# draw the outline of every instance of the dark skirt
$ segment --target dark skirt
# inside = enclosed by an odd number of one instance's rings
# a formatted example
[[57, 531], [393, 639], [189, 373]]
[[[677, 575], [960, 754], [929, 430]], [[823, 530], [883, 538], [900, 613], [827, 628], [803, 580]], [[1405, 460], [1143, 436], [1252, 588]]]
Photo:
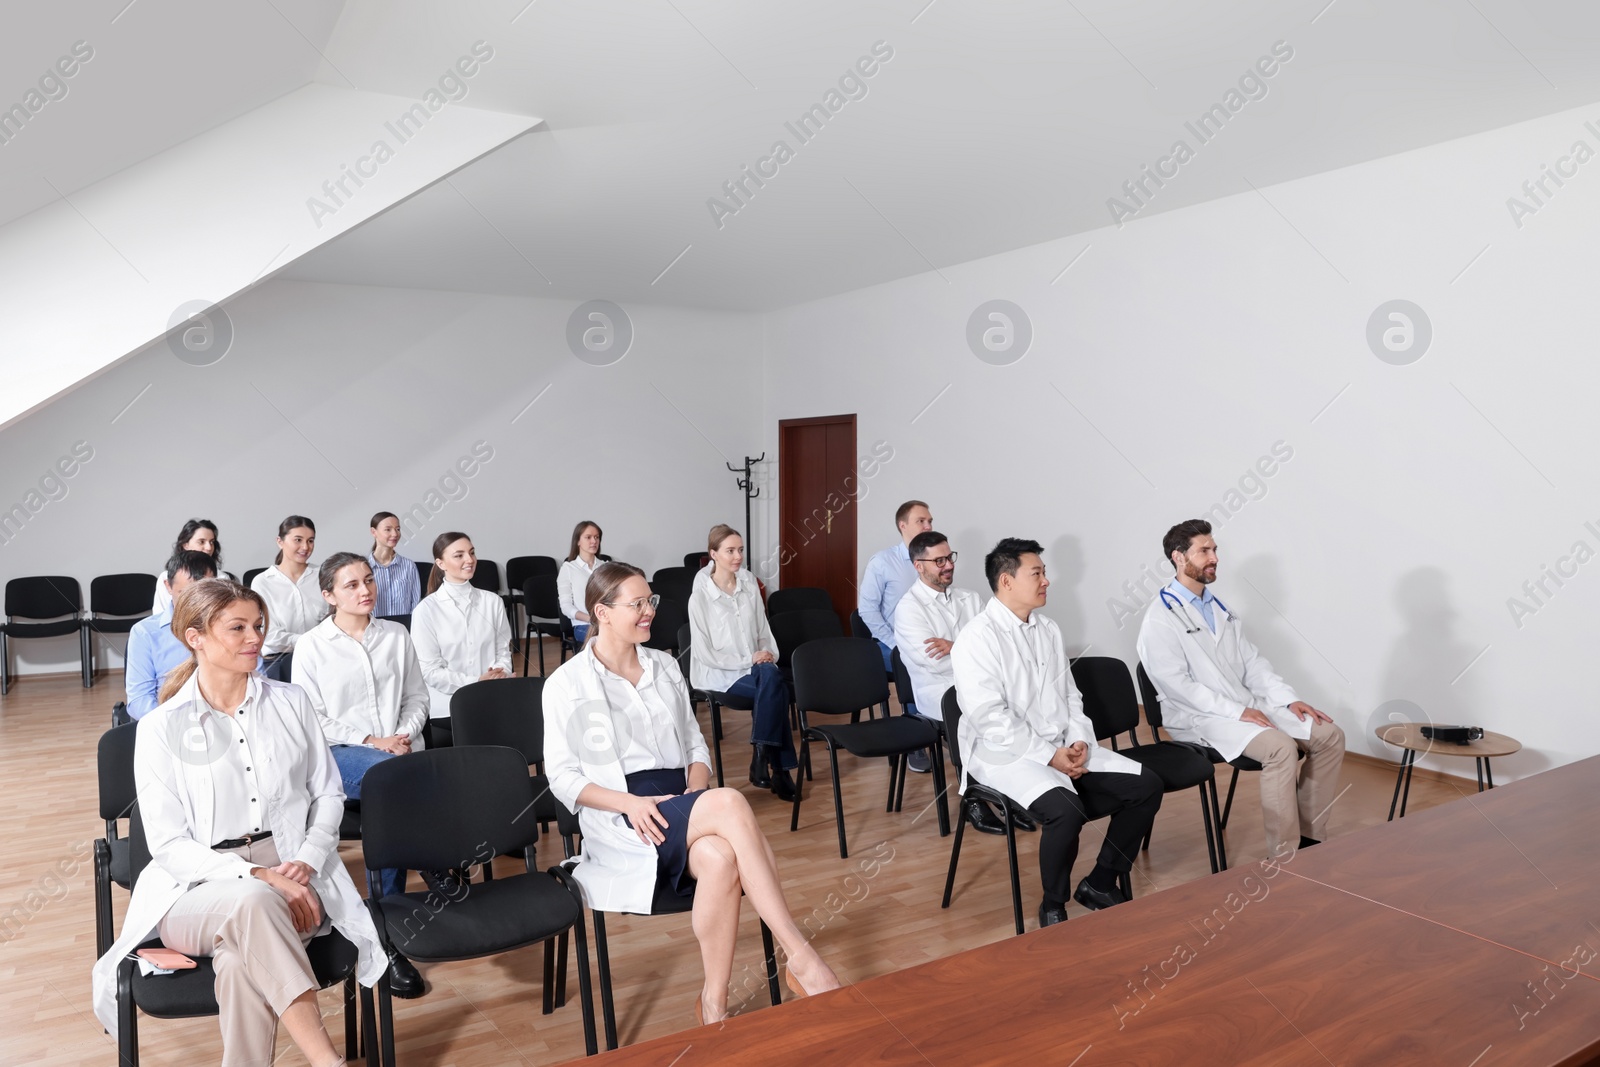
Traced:
[[671, 796], [657, 804], [658, 810], [667, 822], [663, 842], [657, 846], [658, 859], [657, 882], [682, 898], [694, 896], [695, 883], [688, 869], [687, 831], [692, 809], [701, 792], [685, 794], [687, 786], [685, 769], [651, 769], [625, 775], [628, 793], [638, 796]]

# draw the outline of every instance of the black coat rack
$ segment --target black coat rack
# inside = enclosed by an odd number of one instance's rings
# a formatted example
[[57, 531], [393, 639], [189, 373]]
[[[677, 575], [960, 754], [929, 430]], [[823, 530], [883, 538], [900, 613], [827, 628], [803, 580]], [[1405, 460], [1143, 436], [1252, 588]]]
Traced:
[[742, 475], [735, 482], [745, 495], [745, 518], [744, 535], [746, 542], [745, 567], [750, 570], [750, 546], [753, 542], [751, 519], [752, 514], [751, 501], [760, 495], [760, 489], [753, 484], [753, 465], [766, 460], [764, 451], [759, 457], [744, 456], [744, 468], [736, 468], [730, 463], [725, 463], [729, 471]]

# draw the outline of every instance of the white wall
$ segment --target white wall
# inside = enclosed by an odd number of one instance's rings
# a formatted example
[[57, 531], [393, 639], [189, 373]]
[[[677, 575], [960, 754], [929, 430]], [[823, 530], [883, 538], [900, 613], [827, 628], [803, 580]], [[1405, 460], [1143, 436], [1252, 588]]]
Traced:
[[[225, 358], [209, 367], [191, 367], [160, 343], [0, 433], [0, 511], [20, 502], [75, 441], [86, 441], [94, 457], [33, 501], [40, 509], [0, 546], [0, 578], [46, 573], [76, 576], [85, 591], [93, 574], [159, 569], [183, 520], [202, 515], [219, 523], [226, 568], [236, 573], [271, 563], [277, 522], [291, 512], [313, 517], [319, 534], [316, 556], [369, 548], [368, 519], [375, 510], [407, 511], [435, 489], [442, 507], [400, 551], [424, 559], [437, 533], [460, 528], [473, 536], [481, 557], [501, 562], [522, 553], [564, 556], [574, 522], [593, 518], [606, 530], [605, 552], [649, 569], [681, 563], [715, 521], [742, 521], [742, 499], [723, 463], [758, 444], [760, 318], [634, 305], [626, 307], [636, 333], [628, 355], [609, 367], [588, 366], [569, 351], [564, 332], [575, 302], [275, 281], [228, 305], [236, 340]], [[14, 643], [14, 663], [23, 672], [76, 670], [76, 640]], [[477, 441], [486, 441], [494, 456], [471, 478], [439, 484]]]
[[[857, 411], [860, 449], [890, 441], [895, 455], [870, 484], [861, 519], [861, 560], [892, 540], [892, 509], [905, 497], [922, 497], [962, 555], [957, 582], [983, 590], [982, 555], [1002, 535], [1041, 540], [1053, 583], [1049, 608], [1072, 648], [1134, 660], [1138, 620], [1120, 620], [1110, 604], [1146, 566], [1165, 577], [1159, 538], [1170, 524], [1211, 510], [1280, 441], [1293, 453], [1265, 479], [1247, 481], [1217, 534], [1223, 559], [1216, 590], [1281, 672], [1346, 729], [1352, 749], [1390, 756], [1372, 730], [1391, 716], [1477, 724], [1516, 736], [1527, 748], [1496, 768], [1509, 779], [1600, 750], [1600, 721], [1585, 670], [1599, 635], [1600, 562], [1589, 563], [1517, 621], [1507, 602], [1580, 541], [1600, 552], [1593, 402], [1600, 376], [1592, 356], [1600, 161], [1590, 162], [1517, 228], [1505, 200], [1580, 139], [1600, 149], [1598, 106], [1035, 247], [788, 309], [767, 319], [766, 447], [782, 418]], [[1030, 352], [1009, 367], [981, 363], [965, 342], [966, 319], [980, 303], [1000, 297], [1022, 306], [1036, 331]], [[1369, 315], [1395, 297], [1418, 303], [1433, 321], [1432, 347], [1411, 366], [1380, 362], [1364, 339]], [[757, 528], [773, 531], [778, 508], [773, 485]], [[1433, 758], [1427, 764], [1470, 774], [1466, 761]], [[901, 241], [887, 229], [862, 240]]]

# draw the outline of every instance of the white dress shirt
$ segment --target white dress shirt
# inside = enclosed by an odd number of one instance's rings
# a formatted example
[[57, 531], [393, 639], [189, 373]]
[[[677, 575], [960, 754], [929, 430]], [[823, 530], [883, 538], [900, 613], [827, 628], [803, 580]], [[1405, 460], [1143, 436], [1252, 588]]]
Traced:
[[509, 675], [513, 666], [510, 648], [511, 633], [503, 601], [496, 595], [466, 583], [455, 583], [446, 578], [436, 592], [424, 598], [413, 612], [411, 635], [430, 696], [430, 715], [435, 718], [449, 717], [451, 695], [462, 686], [478, 681], [485, 672], [497, 666]]
[[260, 712], [252, 714], [249, 700], [232, 716], [213, 709], [204, 699], [197, 696], [197, 736], [190, 741], [198, 746], [203, 737], [205, 752], [218, 754], [212, 772], [214, 805], [213, 832], [216, 841], [235, 839], [262, 832], [266, 819], [254, 752], [263, 745], [258, 736], [265, 722]]
[[546, 769], [552, 794], [578, 814], [582, 830], [582, 854], [573, 861], [573, 875], [589, 908], [649, 914], [658, 869], [656, 847], [641, 840], [620, 814], [578, 805], [577, 796], [590, 784], [626, 793], [625, 775], [636, 770], [686, 768], [696, 762], [710, 768], [710, 753], [688, 700], [688, 689], [673, 656], [641, 646], [637, 650], [643, 671], [637, 688], [604, 667], [589, 646], [550, 674], [543, 688]]
[[570, 621], [576, 622], [576, 613], [584, 611], [586, 587], [596, 565], [600, 562], [597, 557], [594, 565], [585, 563], [580, 556], [564, 562], [558, 572], [557, 585], [560, 607], [563, 615]]
[[431, 699], [410, 634], [398, 623], [371, 618], [360, 641], [339, 629], [331, 615], [302, 638], [296, 649], [293, 671], [294, 682], [304, 689], [317, 714], [322, 731], [330, 744], [364, 745], [366, 737], [388, 737], [403, 733], [410, 737], [413, 751], [423, 748], [422, 731], [430, 711]]
[[945, 691], [954, 683], [953, 662], [950, 655], [936, 658], [930, 654], [925, 643], [930, 638], [939, 638], [953, 642], [964, 627], [982, 611], [982, 603], [978, 595], [970, 591], [952, 588], [942, 594], [920, 580], [896, 604], [893, 624], [896, 646], [911, 682], [917, 711], [925, 717], [942, 720], [942, 701]]
[[721, 692], [751, 672], [755, 653], [763, 650], [777, 656], [778, 652], [754, 576], [746, 569], [737, 570], [735, 590], [732, 596], [726, 593], [710, 578], [715, 564], [708, 564], [694, 579], [688, 611], [691, 628], [691, 682], [696, 689]]
[[263, 597], [268, 607], [268, 629], [262, 649], [263, 657], [294, 649], [300, 637], [311, 629], [327, 614], [329, 607], [321, 595], [316, 567], [308, 566], [298, 581], [291, 579], [275, 564], [252, 579], [251, 588]]
[[951, 653], [958, 698], [963, 714], [958, 737], [965, 773], [1025, 806], [1058, 785], [1076, 792], [1072, 778], [1048, 765], [1058, 750], [1082, 741], [1089, 747], [1087, 770], [1139, 774], [1142, 765], [1097, 743], [1092, 724], [1082, 710], [1082, 696], [1074, 684], [1058, 626], [1036, 610], [1025, 623], [997, 598], [991, 598], [982, 612], [963, 630]]

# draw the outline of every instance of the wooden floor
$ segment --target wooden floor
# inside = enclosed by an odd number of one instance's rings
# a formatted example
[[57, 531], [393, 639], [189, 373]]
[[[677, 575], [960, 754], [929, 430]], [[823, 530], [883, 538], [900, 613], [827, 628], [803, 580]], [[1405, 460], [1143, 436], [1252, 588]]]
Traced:
[[[116, 1049], [91, 1014], [89, 993], [94, 940], [91, 841], [104, 832], [96, 812], [96, 744], [121, 693], [121, 674], [103, 674], [85, 691], [75, 675], [20, 679], [0, 702], [0, 782], [5, 782], [0, 847], [0, 1064], [110, 1064]], [[839, 859], [823, 752], [808, 790], [798, 833], [788, 832], [789, 807], [745, 782], [747, 719], [733, 712], [723, 745], [731, 784], [745, 787], [776, 851], [792, 910], [811, 929], [820, 950], [847, 984], [1012, 936], [1004, 844], [999, 838], [967, 833], [952, 908], [938, 908], [952, 839], [937, 837], [930, 776], [911, 776], [902, 814], [884, 813], [885, 763], [842, 758], [851, 859]], [[402, 1064], [460, 1065], [549, 1064], [584, 1054], [574, 980], [569, 1004], [549, 1017], [538, 1014], [542, 950], [533, 948], [493, 959], [422, 967], [432, 989], [421, 1001], [397, 1002], [397, 1049]], [[688, 1029], [702, 970], [687, 916], [609, 919], [620, 1037], [624, 1044]], [[1153, 844], [1134, 869], [1135, 894], [1148, 894], [1209, 873], [1196, 793], [1168, 796], [1156, 822]], [[1331, 813], [1330, 837], [1385, 820], [1394, 780], [1394, 769], [1352, 759], [1345, 763], [1344, 788]], [[143, 1063], [216, 1063], [221, 1049], [216, 1020], [147, 1021], [140, 1027]], [[731, 995], [735, 1010], [757, 1011], [767, 1004], [757, 921], [747, 907]], [[1265, 854], [1254, 774], [1241, 776], [1228, 838], [1230, 862], [1237, 867]], [[1410, 793], [1412, 811], [1454, 799], [1471, 785], [1417, 774]], [[1019, 835], [1025, 907], [1032, 930], [1039, 898], [1035, 834]], [[1079, 867], [1091, 866], [1103, 822], [1086, 827]], [[365, 885], [356, 843], [340, 850], [359, 885]], [[559, 840], [540, 841], [541, 867], [560, 860]], [[305, 1062], [291, 1043], [280, 1034], [280, 1065]], [[331, 1032], [339, 1034], [335, 994], [323, 994]], [[119, 927], [128, 894], [113, 889], [114, 910]], [[500, 871], [513, 874], [518, 865], [502, 858]]]

